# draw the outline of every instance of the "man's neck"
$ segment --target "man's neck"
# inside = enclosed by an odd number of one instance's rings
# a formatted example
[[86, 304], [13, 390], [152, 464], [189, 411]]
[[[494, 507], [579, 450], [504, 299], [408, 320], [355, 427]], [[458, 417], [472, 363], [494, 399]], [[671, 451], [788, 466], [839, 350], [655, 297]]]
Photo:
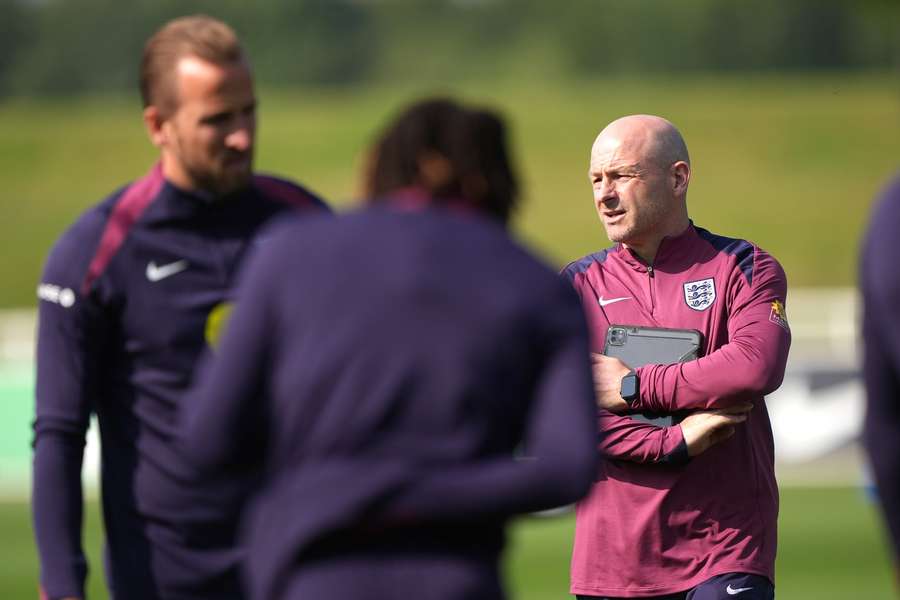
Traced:
[[641, 242], [623, 242], [622, 245], [628, 249], [641, 260], [648, 265], [652, 265], [655, 259], [662, 241], [666, 238], [671, 237], [677, 237], [685, 232], [690, 225], [690, 220], [686, 217], [677, 223], [665, 229], [661, 235], [655, 236], [649, 240]]
[[196, 191], [196, 184], [175, 158], [167, 153], [163, 152], [160, 159], [162, 171], [164, 178], [179, 189], [188, 192], [192, 192]]

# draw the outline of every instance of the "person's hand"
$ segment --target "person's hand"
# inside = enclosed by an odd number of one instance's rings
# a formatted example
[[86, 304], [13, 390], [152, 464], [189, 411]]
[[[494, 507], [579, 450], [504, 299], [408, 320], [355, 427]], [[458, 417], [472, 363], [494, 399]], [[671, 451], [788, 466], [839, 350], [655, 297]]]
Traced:
[[689, 456], [694, 457], [704, 452], [712, 446], [726, 440], [734, 434], [736, 425], [746, 420], [747, 416], [753, 405], [748, 403], [743, 403], [725, 409], [700, 411], [691, 414], [683, 420], [680, 424], [685, 442], [686, 442]]
[[597, 353], [591, 353], [591, 359], [596, 403], [598, 407], [616, 413], [625, 412], [629, 407], [620, 394], [622, 378], [631, 370], [627, 365], [617, 358]]

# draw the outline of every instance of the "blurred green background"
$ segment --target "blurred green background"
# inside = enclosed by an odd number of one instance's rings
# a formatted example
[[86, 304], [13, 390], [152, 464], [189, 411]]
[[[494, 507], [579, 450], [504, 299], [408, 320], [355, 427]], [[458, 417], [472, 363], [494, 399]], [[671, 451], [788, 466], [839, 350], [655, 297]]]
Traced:
[[[689, 145], [694, 170], [688, 204], [695, 222], [718, 233], [752, 239], [781, 259], [792, 287], [853, 286], [858, 242], [874, 197], [900, 167], [900, 3], [889, 0], [661, 0], [544, 2], [537, 0], [270, 0], [266, 2], [135, 0], [126, 7], [111, 0], [0, 0], [0, 223], [4, 240], [0, 272], [0, 308], [32, 307], [41, 264], [52, 242], [82, 210], [148, 169], [156, 156], [141, 128], [135, 71], [144, 39], [169, 17], [201, 11], [223, 18], [239, 31], [254, 63], [261, 97], [258, 169], [297, 178], [342, 208], [354, 203], [357, 170], [367, 146], [384, 122], [405, 104], [425, 94], [449, 94], [498, 109], [507, 116], [527, 197], [514, 231], [558, 266], [609, 244], [593, 212], [586, 172], [590, 145], [598, 130], [617, 116], [641, 112], [664, 115], [680, 127]], [[781, 598], [892, 598], [890, 569], [875, 505], [858, 488], [783, 488], [777, 589]], [[517, 599], [565, 598], [572, 517], [522, 520], [516, 528], [508, 570]], [[35, 588], [36, 562], [22, 481], [0, 471], [0, 598], [28, 598]], [[30, 414], [30, 366], [0, 369], [0, 438], [20, 449], [17, 460], [27, 465]], [[101, 534], [94, 502], [88, 510], [88, 547], [96, 558]], [[93, 559], [92, 598], [103, 598], [99, 560]]]

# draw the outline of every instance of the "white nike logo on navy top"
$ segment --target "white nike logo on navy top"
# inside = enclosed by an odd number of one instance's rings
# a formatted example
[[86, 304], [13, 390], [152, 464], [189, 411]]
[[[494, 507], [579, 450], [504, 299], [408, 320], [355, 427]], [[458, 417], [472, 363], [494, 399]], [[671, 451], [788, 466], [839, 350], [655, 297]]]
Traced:
[[183, 259], [164, 265], [158, 266], [152, 261], [147, 265], [146, 274], [147, 279], [152, 282], [157, 282], [187, 269], [188, 265], [188, 261]]
[[752, 589], [752, 587], [736, 588], [731, 588], [731, 584], [727, 584], [726, 591], [728, 595], [736, 595], [741, 593]]
[[623, 297], [617, 298], [605, 299], [601, 296], [598, 300], [601, 307], [607, 306], [607, 305], [625, 300], [631, 299], [631, 297]]

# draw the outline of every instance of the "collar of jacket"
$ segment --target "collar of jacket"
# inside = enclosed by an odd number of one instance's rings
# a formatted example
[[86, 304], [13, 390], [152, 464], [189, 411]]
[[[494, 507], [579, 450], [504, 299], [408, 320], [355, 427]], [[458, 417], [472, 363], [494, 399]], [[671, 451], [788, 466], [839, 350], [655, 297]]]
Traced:
[[[257, 193], [252, 183], [245, 187], [225, 197], [217, 197], [213, 194], [204, 190], [186, 190], [179, 187], [167, 179], [163, 179], [163, 183], [153, 207], [147, 216], [150, 221], [163, 221], [189, 219], [200, 217], [219, 215], [226, 218], [229, 214], [238, 217], [243, 213], [242, 207], [248, 203], [256, 200]], [[162, 177], [161, 164], [157, 162], [146, 177]]]
[[[467, 214], [476, 214], [480, 213], [475, 205], [466, 199], [455, 197], [437, 197], [421, 186], [409, 186], [392, 191], [379, 203], [385, 204], [395, 210], [406, 212], [413, 212], [433, 208], [442, 208], [454, 213]], [[375, 204], [380, 202], [376, 200]]]
[[698, 253], [702, 251], [703, 241], [699, 235], [693, 221], [689, 221], [688, 227], [680, 234], [664, 237], [661, 241], [654, 259], [650, 265], [625, 246], [621, 243], [616, 244], [616, 254], [624, 262], [636, 271], [647, 272], [649, 265], [654, 271], [663, 272], [680, 272], [696, 261]]

